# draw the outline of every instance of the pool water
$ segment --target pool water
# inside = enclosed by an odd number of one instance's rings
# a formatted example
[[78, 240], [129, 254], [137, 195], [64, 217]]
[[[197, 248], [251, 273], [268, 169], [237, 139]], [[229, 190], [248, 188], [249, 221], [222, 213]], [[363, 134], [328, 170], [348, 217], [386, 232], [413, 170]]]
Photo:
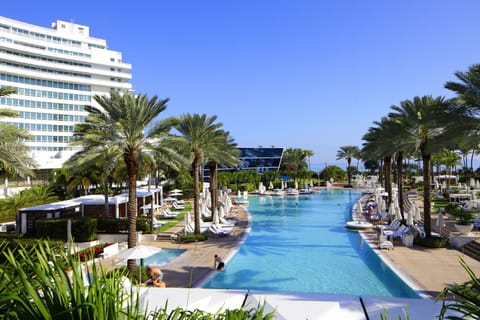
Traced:
[[408, 286], [389, 268], [381, 260], [356, 231], [345, 229], [345, 222], [351, 219], [352, 206], [362, 195], [356, 190], [323, 190], [318, 193], [293, 197], [272, 197], [258, 196], [249, 198], [249, 210], [252, 216], [252, 230], [235, 255], [227, 264], [225, 272], [219, 272], [204, 285], [205, 288], [219, 288], [301, 292], [310, 293], [343, 294], [413, 298], [421, 298], [418, 294]]
[[144, 259], [143, 264], [144, 262], [144, 265], [156, 266], [160, 267], [168, 263], [176, 258], [180, 255], [185, 252], [185, 249], [162, 249], [160, 252], [153, 255], [149, 257]]

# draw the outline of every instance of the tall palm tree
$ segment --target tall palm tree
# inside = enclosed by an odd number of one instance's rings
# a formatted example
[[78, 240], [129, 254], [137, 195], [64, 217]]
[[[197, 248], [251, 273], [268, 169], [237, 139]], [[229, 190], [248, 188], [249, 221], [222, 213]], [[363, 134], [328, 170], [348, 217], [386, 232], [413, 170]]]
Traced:
[[382, 175], [384, 178], [383, 184], [388, 195], [388, 203], [390, 204], [392, 200], [392, 168], [391, 163], [396, 151], [391, 141], [391, 139], [392, 131], [389, 126], [393, 125], [388, 117], [383, 117], [380, 122], [373, 122], [377, 126], [369, 128], [369, 131], [361, 138], [366, 142], [363, 144], [362, 153], [364, 158], [374, 160], [383, 159], [384, 167], [384, 174]]
[[209, 144], [209, 148], [205, 150], [206, 158], [208, 159], [207, 164], [210, 170], [210, 185], [211, 209], [213, 218], [217, 214], [218, 202], [217, 188], [218, 188], [217, 174], [218, 164], [228, 167], [232, 167], [241, 164], [241, 162], [238, 158], [241, 152], [237, 149], [237, 145], [232, 137], [230, 137], [229, 132], [222, 131], [215, 134], [213, 140]]
[[352, 158], [353, 158], [358, 154], [359, 150], [360, 149], [356, 146], [342, 146], [337, 152], [336, 160], [345, 159], [347, 160], [347, 172], [348, 186], [351, 186], [351, 180], [352, 176], [351, 169], [351, 164]]
[[304, 156], [308, 158], [308, 169], [310, 172], [311, 168], [310, 158], [311, 160], [311, 158], [314, 154], [312, 150], [303, 150], [303, 152]]
[[[158, 121], [158, 116], [165, 110], [168, 99], [160, 99], [156, 96], [150, 99], [145, 95], [136, 95], [128, 92], [122, 93], [113, 92], [108, 96], [97, 96], [93, 97], [100, 107], [87, 106], [86, 109], [89, 113], [84, 123], [78, 124], [75, 129], [76, 144], [82, 145], [85, 153], [97, 153], [105, 157], [105, 146], [117, 151], [110, 156], [123, 160], [127, 169], [128, 177], [128, 188], [129, 200], [127, 205], [128, 225], [128, 248], [136, 247], [137, 241], [136, 223], [137, 217], [137, 206], [136, 183], [141, 157], [154, 149], [158, 138], [169, 134], [170, 129], [176, 122], [175, 118], [168, 118]], [[135, 260], [128, 260], [128, 267], [130, 271], [135, 271]]]
[[455, 72], [455, 76], [461, 81], [459, 82], [449, 81], [445, 83], [445, 88], [453, 91], [457, 93], [459, 101], [478, 111], [480, 108], [480, 64], [475, 64], [470, 66], [467, 72], [463, 72], [459, 71]]
[[455, 122], [465, 117], [461, 108], [455, 108], [451, 100], [447, 100], [442, 97], [435, 97], [428, 96], [416, 97], [411, 100], [402, 101], [399, 106], [391, 106], [392, 111], [389, 115], [389, 117], [399, 122], [407, 133], [402, 143], [404, 148], [410, 148], [420, 152], [423, 161], [424, 199], [424, 223], [426, 236], [431, 237], [431, 173], [431, 160], [432, 154], [438, 152], [450, 144], [453, 144], [460, 131], [460, 126]]
[[[35, 161], [27, 154], [30, 152], [30, 148], [23, 142], [26, 140], [31, 140], [33, 136], [29, 132], [14, 125], [9, 124], [5, 122], [0, 122], [0, 171], [7, 175], [16, 175], [21, 177], [32, 176], [33, 174], [33, 170], [36, 166]], [[18, 112], [7, 108], [0, 108], [0, 117], [18, 117]], [[0, 96], [4, 96], [16, 93], [16, 89], [9, 87], [0, 87]]]
[[193, 172], [194, 184], [194, 204], [193, 202], [194, 214], [195, 234], [200, 234], [200, 210], [199, 206], [200, 190], [199, 188], [200, 184], [199, 172], [200, 166], [205, 164], [199, 162], [204, 155], [205, 150], [210, 150], [212, 144], [217, 142], [218, 136], [224, 134], [223, 131], [219, 130], [223, 125], [222, 123], [214, 123], [217, 119], [216, 115], [211, 116], [187, 113], [180, 116], [179, 121], [176, 127], [178, 131], [184, 138], [192, 157], [191, 168]]

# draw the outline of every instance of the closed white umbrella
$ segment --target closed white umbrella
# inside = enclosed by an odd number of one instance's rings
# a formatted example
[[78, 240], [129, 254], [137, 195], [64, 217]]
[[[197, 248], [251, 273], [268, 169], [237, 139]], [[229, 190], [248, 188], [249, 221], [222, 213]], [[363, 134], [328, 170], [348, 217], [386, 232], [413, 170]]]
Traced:
[[407, 215], [407, 225], [409, 226], [413, 226], [414, 224], [414, 210], [413, 207]]
[[398, 220], [402, 220], [402, 217], [401, 212], [398, 207], [395, 207], [395, 218]]
[[390, 204], [388, 212], [390, 216], [395, 216], [395, 204], [393, 200]]
[[416, 221], [420, 221], [422, 220], [421, 211], [420, 213], [420, 209], [415, 203], [413, 206], [415, 210], [414, 214], [414, 218]]
[[445, 222], [444, 217], [441, 211], [440, 213], [439, 211], [438, 216], [436, 223], [436, 226], [440, 227], [440, 228], [445, 226], [446, 225]]

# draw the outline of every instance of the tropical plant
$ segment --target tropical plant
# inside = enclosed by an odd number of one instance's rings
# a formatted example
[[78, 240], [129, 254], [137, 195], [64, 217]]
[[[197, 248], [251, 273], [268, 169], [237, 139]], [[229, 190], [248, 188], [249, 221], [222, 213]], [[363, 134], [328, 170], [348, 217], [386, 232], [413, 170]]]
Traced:
[[[29, 132], [14, 125], [4, 122], [0, 122], [0, 135], [1, 139], [0, 144], [0, 173], [4, 173], [6, 175], [14, 175], [22, 177], [31, 176], [33, 175], [33, 170], [36, 166], [35, 161], [28, 155], [30, 148], [23, 142], [26, 140], [30, 140], [34, 137]], [[5, 108], [0, 108], [0, 117], [18, 117], [18, 112]], [[15, 88], [5, 87], [0, 87], [0, 96], [4, 96], [16, 93]]]
[[[442, 308], [438, 319], [450, 319], [454, 320], [459, 319], [480, 319], [480, 279], [466, 263], [462, 257], [459, 257], [459, 261], [461, 265], [470, 277], [470, 281], [465, 283], [456, 285], [452, 287], [447, 287], [437, 296], [436, 300], [443, 300]], [[447, 315], [448, 311], [452, 311], [453, 315]], [[449, 297], [453, 294], [453, 298]]]
[[22, 208], [25, 208], [54, 202], [59, 200], [57, 196], [56, 198], [54, 191], [51, 187], [45, 186], [33, 186], [32, 188], [26, 189], [6, 199], [0, 200], [0, 222], [6, 222], [15, 221], [17, 211]]
[[457, 136], [466, 130], [471, 130], [471, 126], [467, 125], [472, 122], [463, 108], [457, 108], [451, 100], [447, 100], [442, 97], [422, 96], [424, 97], [414, 97], [413, 100], [406, 100], [401, 102], [400, 106], [391, 106], [392, 111], [388, 117], [402, 125], [406, 133], [403, 140], [399, 146], [403, 149], [420, 151], [423, 163], [423, 174], [424, 188], [423, 193], [424, 199], [424, 223], [426, 236], [431, 238], [431, 160], [432, 154], [438, 152], [447, 146], [454, 143]]
[[457, 222], [457, 224], [462, 225], [467, 225], [471, 224], [473, 219], [474, 219], [475, 215], [473, 212], [466, 210], [461, 206], [457, 206], [454, 210], [448, 212], [450, 213], [456, 218]]
[[311, 164], [310, 162], [311, 158], [314, 154], [315, 153], [311, 150], [303, 150], [303, 153], [306, 158], [308, 158], [308, 169], [310, 172], [311, 168]]
[[215, 140], [210, 141], [208, 148], [204, 151], [207, 159], [207, 164], [210, 170], [210, 185], [211, 207], [212, 216], [217, 215], [218, 201], [217, 188], [218, 190], [217, 172], [219, 164], [228, 167], [230, 167], [241, 164], [241, 161], [237, 159], [241, 152], [237, 149], [237, 145], [234, 141], [234, 139], [229, 136], [229, 132], [220, 131], [213, 135]]
[[359, 148], [355, 146], [342, 146], [337, 152], [337, 157], [336, 155], [337, 160], [342, 159], [346, 159], [347, 161], [347, 172], [348, 186], [351, 186], [351, 180], [352, 176], [351, 169], [351, 164], [352, 158], [353, 158], [359, 154]]
[[[117, 163], [123, 160], [128, 174], [128, 192], [129, 200], [127, 206], [127, 212], [129, 224], [128, 233], [128, 248], [135, 247], [137, 242], [136, 229], [137, 206], [136, 183], [142, 158], [149, 155], [159, 144], [163, 137], [169, 136], [170, 129], [176, 122], [176, 118], [157, 119], [166, 108], [167, 99], [160, 99], [156, 96], [150, 99], [145, 95], [137, 95], [127, 92], [121, 94], [117, 92], [111, 92], [110, 96], [97, 96], [93, 97], [100, 107], [86, 106], [85, 108], [89, 113], [84, 123], [76, 124], [74, 135], [74, 144], [80, 145], [84, 148], [77, 157], [86, 161], [90, 158], [94, 161], [111, 157], [113, 163]], [[129, 270], [133, 272], [135, 268], [135, 260], [128, 260]]]
[[194, 199], [193, 203], [194, 209], [194, 222], [195, 226], [194, 230], [195, 234], [200, 234], [200, 177], [199, 173], [200, 165], [204, 165], [201, 160], [206, 150], [211, 150], [212, 146], [216, 144], [220, 136], [224, 135], [224, 131], [219, 130], [223, 124], [221, 123], [215, 123], [217, 116], [208, 116], [204, 114], [200, 115], [187, 113], [180, 116], [180, 118], [176, 128], [182, 135], [191, 154], [194, 187]]
[[480, 64], [475, 64], [470, 66], [466, 72], [456, 71], [455, 75], [460, 82], [449, 81], [445, 83], [445, 88], [446, 88], [457, 93], [458, 99], [460, 103], [468, 105], [469, 107], [477, 110], [480, 109]]

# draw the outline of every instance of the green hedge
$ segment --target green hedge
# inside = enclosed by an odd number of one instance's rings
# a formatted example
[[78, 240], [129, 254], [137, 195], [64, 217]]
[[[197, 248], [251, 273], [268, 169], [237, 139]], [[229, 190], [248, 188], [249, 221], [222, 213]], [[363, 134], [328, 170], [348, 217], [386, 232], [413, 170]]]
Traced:
[[[36, 235], [43, 238], [57, 239], [67, 241], [67, 224], [69, 219], [40, 219], [35, 222]], [[96, 239], [97, 221], [96, 219], [87, 217], [70, 218], [72, 223], [71, 227], [73, 240], [77, 242], [84, 242], [91, 241]]]
[[[97, 218], [97, 228], [98, 232], [105, 233], [124, 233], [128, 232], [128, 218]], [[151, 233], [151, 217], [137, 217], [137, 231], [141, 231], [144, 233]]]

